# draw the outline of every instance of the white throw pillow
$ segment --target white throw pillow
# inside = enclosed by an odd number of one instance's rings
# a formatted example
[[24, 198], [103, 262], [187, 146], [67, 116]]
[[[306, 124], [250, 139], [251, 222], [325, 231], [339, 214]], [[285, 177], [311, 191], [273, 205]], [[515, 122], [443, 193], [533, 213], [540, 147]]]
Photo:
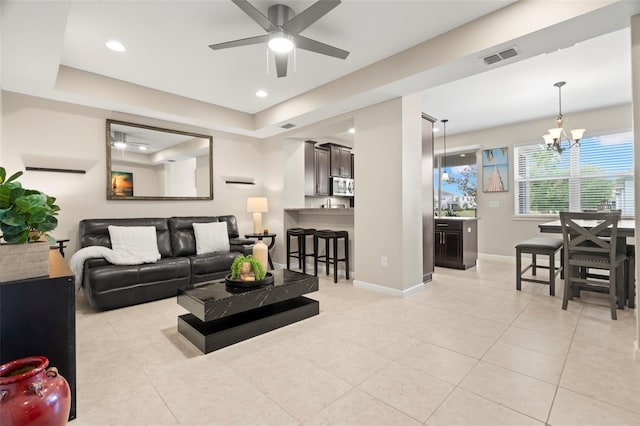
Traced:
[[201, 254], [219, 252], [230, 252], [230, 247], [226, 222], [212, 222], [210, 223], [193, 223], [194, 232], [196, 244], [196, 253]]
[[108, 229], [110, 237], [112, 249], [116, 252], [125, 253], [139, 261], [146, 263], [153, 263], [160, 259], [161, 255], [158, 249], [156, 230], [155, 226], [117, 226], [109, 225]]

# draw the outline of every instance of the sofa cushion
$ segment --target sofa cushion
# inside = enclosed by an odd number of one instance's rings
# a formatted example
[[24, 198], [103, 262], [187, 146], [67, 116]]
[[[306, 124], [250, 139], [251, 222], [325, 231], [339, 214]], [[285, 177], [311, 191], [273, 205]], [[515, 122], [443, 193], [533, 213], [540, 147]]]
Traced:
[[108, 227], [109, 225], [120, 226], [154, 226], [156, 229], [157, 245], [162, 258], [172, 257], [171, 239], [169, 229], [168, 220], [165, 218], [125, 218], [123, 219], [87, 219], [81, 220], [79, 225], [80, 243], [81, 247], [94, 246], [104, 246], [112, 249]]
[[199, 254], [216, 253], [229, 252], [230, 246], [226, 222], [198, 223], [196, 221], [193, 225], [196, 244], [196, 253]]
[[218, 217], [214, 216], [190, 216], [186, 217], [173, 217], [168, 219], [169, 227], [171, 231], [171, 242], [174, 256], [187, 256], [196, 255], [196, 242], [193, 227], [193, 223], [206, 223], [219, 222]]
[[137, 287], [142, 286], [146, 284], [188, 278], [190, 274], [190, 266], [188, 258], [169, 258], [167, 259], [162, 259], [153, 264], [129, 265], [110, 265], [92, 267], [85, 271], [85, 275], [83, 278], [84, 283], [91, 282], [91, 291], [95, 294], [99, 294], [111, 291]]
[[[100, 310], [112, 309], [170, 297], [175, 297], [180, 289], [186, 289], [191, 288], [190, 264], [187, 258], [169, 258], [160, 260], [156, 263], [130, 266], [123, 266], [111, 265], [102, 259], [91, 259], [85, 264], [85, 272], [83, 280], [85, 289], [84, 293], [91, 306]], [[93, 265], [88, 267], [87, 263]]]
[[227, 228], [229, 239], [239, 238], [239, 234], [236, 216], [234, 215], [222, 215], [217, 217], [220, 222], [225, 221], [227, 224]]
[[[130, 256], [134, 263], [153, 263], [161, 258], [157, 244], [156, 229], [152, 226], [116, 226], [110, 225], [108, 228], [112, 249], [116, 252], [123, 252]], [[109, 259], [115, 263], [121, 263], [114, 260]]]
[[222, 278], [231, 273], [231, 266], [235, 258], [242, 253], [232, 251], [227, 253], [220, 253], [189, 256], [189, 259], [191, 263], [191, 273], [192, 283], [196, 283], [219, 278]]

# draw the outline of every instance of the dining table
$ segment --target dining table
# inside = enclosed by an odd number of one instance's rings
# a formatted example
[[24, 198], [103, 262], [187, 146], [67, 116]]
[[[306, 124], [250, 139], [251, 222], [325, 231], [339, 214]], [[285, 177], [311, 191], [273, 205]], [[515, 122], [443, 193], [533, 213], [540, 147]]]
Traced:
[[[629, 243], [628, 238], [635, 238], [635, 220], [631, 219], [622, 219], [618, 222], [617, 239], [617, 243], [618, 251], [625, 253], [629, 260], [625, 268], [626, 284], [626, 289], [625, 293], [628, 307], [633, 309], [635, 306], [635, 244]], [[545, 233], [551, 233], [562, 234], [562, 228], [560, 220], [553, 220], [555, 221], [546, 222], [538, 225], [540, 232]], [[599, 224], [599, 221], [593, 220], [572, 220], [577, 224], [585, 229], [589, 229]], [[601, 235], [606, 236], [608, 231], [604, 230]]]

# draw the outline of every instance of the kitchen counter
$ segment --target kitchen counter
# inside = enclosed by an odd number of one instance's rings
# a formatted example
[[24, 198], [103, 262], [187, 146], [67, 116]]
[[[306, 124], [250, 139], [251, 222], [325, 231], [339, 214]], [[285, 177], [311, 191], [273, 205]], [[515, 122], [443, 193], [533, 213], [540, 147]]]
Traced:
[[[354, 235], [354, 208], [314, 208], [284, 208], [284, 230], [295, 227], [319, 229], [329, 229], [339, 231], [347, 231], [349, 234], [349, 243], [350, 259], [355, 259], [354, 254], [355, 250]], [[350, 265], [351, 273], [355, 273], [353, 260]], [[312, 267], [306, 271], [313, 270]], [[341, 270], [340, 274], [345, 273]]]
[[468, 220], [476, 220], [479, 218], [475, 217], [467, 217], [447, 216], [442, 217], [436, 216], [434, 216], [434, 220], [463, 220], [461, 221]]
[[285, 212], [288, 212], [296, 214], [303, 214], [326, 215], [354, 215], [354, 208], [284, 208]]

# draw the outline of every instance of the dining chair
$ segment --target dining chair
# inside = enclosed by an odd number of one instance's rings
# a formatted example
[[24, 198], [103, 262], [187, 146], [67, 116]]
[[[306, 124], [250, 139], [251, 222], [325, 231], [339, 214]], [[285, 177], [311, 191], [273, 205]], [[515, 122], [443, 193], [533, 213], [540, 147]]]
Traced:
[[[621, 216], [620, 212], [595, 213], [573, 212], [560, 212], [560, 219], [563, 236], [565, 263], [565, 282], [562, 309], [567, 310], [568, 300], [573, 299], [574, 291], [584, 290], [608, 293], [612, 319], [617, 320], [617, 312], [618, 298], [623, 298], [622, 294], [624, 278], [624, 263], [627, 258], [625, 252], [618, 252], [617, 241], [618, 224]], [[586, 272], [590, 269], [608, 270], [608, 275], [597, 275]]]

